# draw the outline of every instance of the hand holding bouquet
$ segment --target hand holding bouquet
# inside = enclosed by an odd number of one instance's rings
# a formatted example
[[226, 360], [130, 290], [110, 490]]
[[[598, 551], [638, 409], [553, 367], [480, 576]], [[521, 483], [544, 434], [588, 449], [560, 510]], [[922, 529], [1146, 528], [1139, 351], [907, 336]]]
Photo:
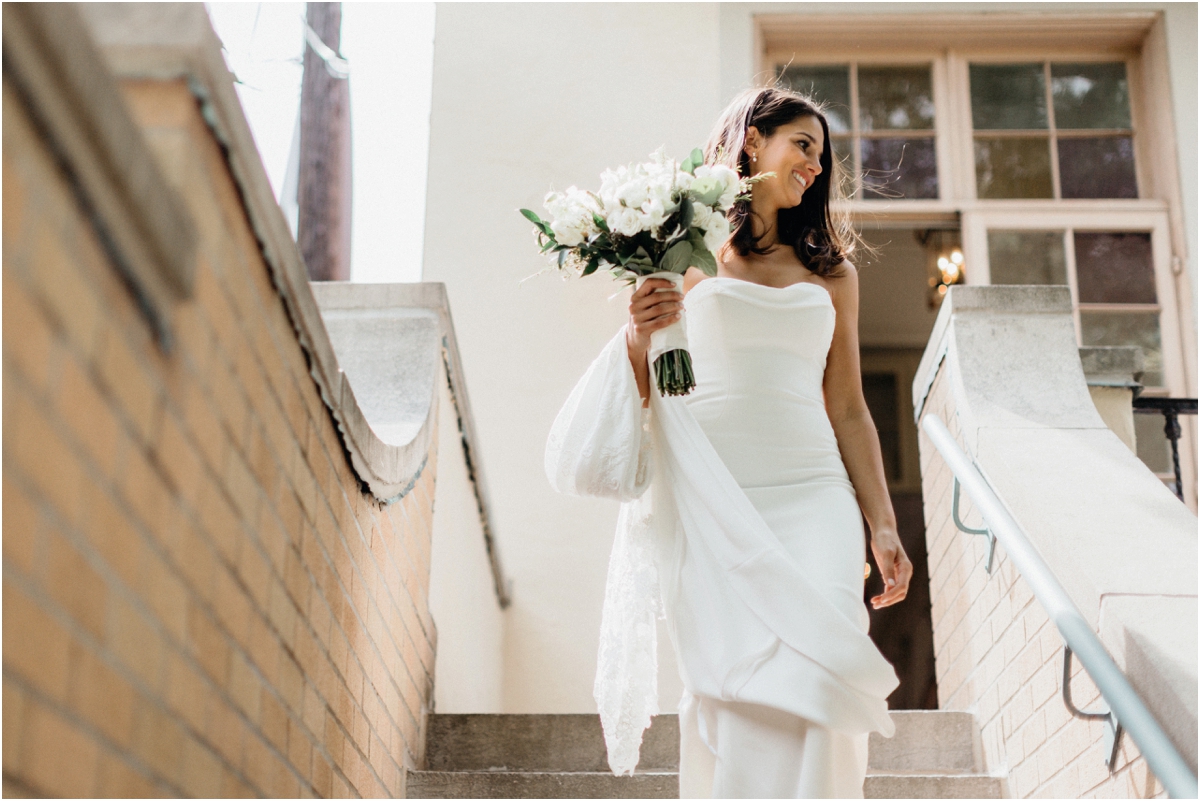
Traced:
[[[713, 277], [717, 270], [715, 253], [731, 232], [726, 214], [736, 201], [747, 198], [752, 183], [770, 176], [769, 172], [741, 180], [734, 170], [721, 164], [704, 164], [702, 152], [696, 148], [682, 164], [666, 157], [661, 148], [645, 163], [603, 172], [599, 192], [584, 191], [572, 186], [564, 192], [549, 192], [543, 203], [551, 218], [546, 222], [526, 208], [519, 211], [534, 224], [539, 247], [559, 269], [576, 271], [584, 277], [604, 267], [619, 279], [640, 285], [648, 278], [667, 278], [678, 288], [684, 272], [693, 265]], [[686, 395], [695, 385], [687, 344], [685, 322], [682, 317], [677, 323], [652, 333], [650, 359], [654, 365], [657, 386], [663, 395]]]

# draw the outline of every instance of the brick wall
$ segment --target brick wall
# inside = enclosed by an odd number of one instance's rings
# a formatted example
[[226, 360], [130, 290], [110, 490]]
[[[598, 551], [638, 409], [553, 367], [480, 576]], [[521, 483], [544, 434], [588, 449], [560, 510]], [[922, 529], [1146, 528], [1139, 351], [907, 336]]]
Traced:
[[406, 498], [385, 507], [362, 492], [266, 267], [221, 152], [184, 82], [125, 82], [123, 93], [200, 231], [194, 296], [174, 310], [175, 350], [164, 356], [6, 80], [3, 97], [3, 787], [4, 795], [404, 796], [405, 767], [421, 763], [436, 636], [426, 608], [435, 454]]
[[[1110, 776], [1103, 757], [1103, 723], [1072, 718], [1062, 701], [1060, 684], [1063, 664], [1063, 640], [999, 544], [991, 577], [986, 573], [987, 539], [959, 532], [952, 521], [952, 474], [922, 429], [919, 440], [923, 482], [939, 706], [943, 709], [973, 711], [980, 727], [987, 769], [993, 774], [1007, 776], [1009, 794], [1014, 797], [1155, 797], [1165, 795], [1161, 785], [1152, 777], [1131, 738], [1124, 734], [1114, 774]], [[944, 363], [930, 390], [924, 412], [938, 415], [963, 446]], [[1100, 706], [1098, 691], [1077, 660], [1073, 660], [1072, 699], [1081, 710]], [[963, 522], [971, 528], [983, 528], [982, 520], [964, 491], [960, 505]]]

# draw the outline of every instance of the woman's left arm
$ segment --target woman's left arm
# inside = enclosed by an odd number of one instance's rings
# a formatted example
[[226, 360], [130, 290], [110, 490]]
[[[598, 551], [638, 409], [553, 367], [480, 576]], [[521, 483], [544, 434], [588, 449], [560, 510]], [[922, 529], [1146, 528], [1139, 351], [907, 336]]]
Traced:
[[877, 430], [871, 417], [862, 392], [858, 335], [858, 278], [856, 269], [848, 260], [841, 265], [841, 274], [827, 282], [836, 312], [835, 330], [827, 360], [823, 386], [827, 412], [835, 433], [839, 449], [871, 533], [871, 546], [885, 583], [885, 592], [870, 599], [876, 609], [900, 602], [905, 596], [914, 570], [900, 542], [894, 511], [889, 496]]

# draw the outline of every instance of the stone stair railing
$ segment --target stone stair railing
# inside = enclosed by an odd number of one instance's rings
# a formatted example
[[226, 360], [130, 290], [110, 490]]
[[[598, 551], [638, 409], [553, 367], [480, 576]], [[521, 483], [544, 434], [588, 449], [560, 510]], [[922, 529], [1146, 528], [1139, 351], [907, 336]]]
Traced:
[[[614, 776], [609, 769], [599, 715], [577, 714], [544, 715], [446, 714], [429, 717], [425, 770], [408, 772], [407, 796], [422, 798], [678, 798], [679, 729], [677, 715], [657, 715], [644, 737], [639, 765], [632, 775]], [[899, 711], [892, 713], [897, 734], [888, 740], [872, 734], [864, 793], [867, 798], [1001, 798], [1004, 794], [1003, 780], [985, 773], [977, 728], [969, 712]]]

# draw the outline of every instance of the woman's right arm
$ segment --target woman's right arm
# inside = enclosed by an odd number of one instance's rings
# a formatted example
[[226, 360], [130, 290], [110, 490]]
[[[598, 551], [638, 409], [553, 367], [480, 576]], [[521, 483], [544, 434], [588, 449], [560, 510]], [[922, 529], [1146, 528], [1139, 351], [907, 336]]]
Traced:
[[[644, 406], [648, 406], [650, 394], [650, 370], [647, 357], [650, 347], [650, 336], [652, 332], [666, 327], [678, 321], [683, 309], [683, 294], [672, 289], [672, 282], [662, 279], [649, 279], [633, 293], [629, 307], [630, 321], [626, 331], [626, 341], [629, 357]], [[655, 292], [656, 289], [666, 289], [671, 291]]]

